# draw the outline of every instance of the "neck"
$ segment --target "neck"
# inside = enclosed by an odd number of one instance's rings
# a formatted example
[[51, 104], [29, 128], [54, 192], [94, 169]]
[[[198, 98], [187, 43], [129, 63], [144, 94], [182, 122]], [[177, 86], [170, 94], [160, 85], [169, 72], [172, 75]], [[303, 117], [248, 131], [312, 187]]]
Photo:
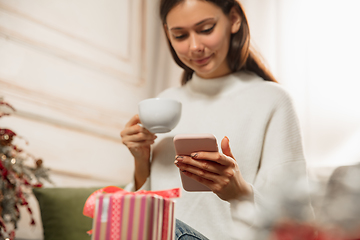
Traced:
[[216, 78], [225, 77], [227, 75], [231, 74], [232, 72], [229, 67], [227, 63], [225, 62], [215, 70], [209, 73], [206, 73], [196, 72], [196, 75], [204, 79], [212, 79]]
[[216, 95], [222, 92], [226, 91], [238, 80], [232, 75], [234, 74], [228, 74], [224, 76], [208, 79], [210, 78], [203, 78], [194, 73], [192, 78], [187, 84], [194, 92], [201, 93], [207, 95]]

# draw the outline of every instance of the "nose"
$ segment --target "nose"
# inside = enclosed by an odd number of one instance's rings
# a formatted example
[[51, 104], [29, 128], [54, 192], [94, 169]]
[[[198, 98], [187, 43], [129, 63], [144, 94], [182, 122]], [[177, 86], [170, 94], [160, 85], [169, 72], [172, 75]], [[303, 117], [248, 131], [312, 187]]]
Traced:
[[203, 51], [203, 46], [198, 35], [197, 37], [197, 34], [191, 34], [189, 39], [190, 41], [190, 51], [195, 52], [199, 52]]

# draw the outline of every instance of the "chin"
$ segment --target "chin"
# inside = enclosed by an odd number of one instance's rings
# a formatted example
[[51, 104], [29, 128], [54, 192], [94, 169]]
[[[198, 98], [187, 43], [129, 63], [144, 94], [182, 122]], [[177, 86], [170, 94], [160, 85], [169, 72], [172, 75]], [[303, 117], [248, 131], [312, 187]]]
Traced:
[[202, 67], [204, 68], [199, 68], [195, 69], [194, 67], [194, 69], [198, 76], [203, 76], [205, 79], [206, 77], [210, 78], [214, 73], [215, 72], [213, 68], [210, 68], [206, 66]]

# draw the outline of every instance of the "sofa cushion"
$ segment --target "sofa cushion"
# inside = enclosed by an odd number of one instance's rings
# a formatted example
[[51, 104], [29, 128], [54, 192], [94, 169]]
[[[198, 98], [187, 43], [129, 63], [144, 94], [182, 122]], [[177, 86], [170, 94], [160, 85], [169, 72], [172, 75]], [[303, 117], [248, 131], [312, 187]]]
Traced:
[[44, 235], [44, 240], [90, 240], [91, 238], [86, 232], [92, 228], [92, 219], [84, 216], [82, 213], [86, 199], [95, 191], [101, 187], [95, 188], [37, 188], [32, 190], [39, 203]]

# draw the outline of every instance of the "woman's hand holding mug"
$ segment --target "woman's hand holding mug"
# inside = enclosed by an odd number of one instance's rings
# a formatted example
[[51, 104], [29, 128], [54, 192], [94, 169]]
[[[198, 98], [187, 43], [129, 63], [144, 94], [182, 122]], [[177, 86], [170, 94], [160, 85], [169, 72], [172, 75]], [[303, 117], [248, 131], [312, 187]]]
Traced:
[[125, 125], [125, 129], [121, 133], [122, 140], [123, 144], [127, 146], [134, 158], [135, 162], [135, 188], [138, 189], [143, 185], [150, 174], [150, 166], [151, 146], [157, 137], [154, 133], [164, 133], [169, 132], [174, 128], [175, 128], [179, 121], [181, 116], [181, 103], [175, 100], [158, 98], [152, 98], [141, 101], [138, 105], [139, 113], [131, 118], [129, 122]]
[[154, 142], [157, 137], [154, 133], [152, 133], [142, 126], [140, 125], [141, 123], [139, 115], [134, 115], [130, 120], [125, 126], [124, 130], [121, 133], [122, 143], [127, 146], [131, 153], [134, 157], [135, 163], [135, 184], [136, 189], [140, 188], [146, 180], [150, 173], [150, 162], [151, 146]]

